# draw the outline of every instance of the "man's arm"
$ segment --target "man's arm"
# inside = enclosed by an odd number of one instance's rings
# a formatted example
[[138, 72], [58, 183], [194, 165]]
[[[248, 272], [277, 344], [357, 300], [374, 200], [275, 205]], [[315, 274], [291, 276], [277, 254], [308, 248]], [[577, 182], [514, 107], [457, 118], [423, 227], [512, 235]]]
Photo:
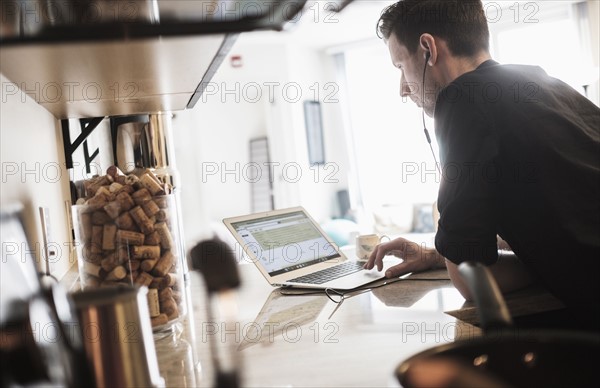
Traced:
[[[403, 261], [387, 270], [386, 277], [393, 278], [411, 272], [420, 272], [430, 269], [443, 268], [444, 264], [454, 285], [467, 300], [471, 300], [471, 296], [467, 287], [458, 271], [457, 265], [446, 259], [434, 249], [424, 247], [403, 238], [397, 238], [389, 242], [379, 244], [372, 253], [365, 265], [366, 270], [376, 268], [380, 271], [383, 267], [383, 258], [390, 253], [400, 257]], [[532, 283], [532, 279], [524, 266], [512, 251], [498, 250], [498, 262], [489, 267], [499, 286], [502, 293], [510, 292], [527, 286]], [[508, 244], [504, 243], [507, 248]]]
[[[513, 252], [509, 251], [499, 251], [498, 261], [494, 264], [488, 267], [492, 273], [500, 289], [503, 294], [523, 288], [531, 284], [533, 280], [526, 268]], [[454, 285], [461, 294], [467, 300], [472, 300], [471, 295], [458, 270], [458, 266], [450, 261], [446, 259], [446, 265], [450, 277]]]

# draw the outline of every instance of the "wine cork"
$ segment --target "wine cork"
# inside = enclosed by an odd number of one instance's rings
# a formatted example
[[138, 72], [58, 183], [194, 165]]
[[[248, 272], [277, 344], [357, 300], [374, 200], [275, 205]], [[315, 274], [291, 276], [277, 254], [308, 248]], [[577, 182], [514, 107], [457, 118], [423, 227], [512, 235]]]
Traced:
[[92, 246], [91, 242], [89, 242], [82, 247], [82, 254], [85, 261], [95, 264], [99, 264], [102, 259], [102, 255], [99, 253], [93, 253], [91, 248]]
[[167, 209], [169, 206], [169, 197], [165, 196], [158, 196], [153, 199], [159, 208], [163, 209]]
[[105, 279], [105, 281], [116, 281], [124, 279], [126, 277], [127, 273], [126, 269], [122, 266], [116, 266], [112, 271], [108, 273]]
[[130, 231], [137, 231], [137, 227], [133, 219], [129, 213], [125, 212], [126, 213], [122, 213], [115, 221], [115, 223], [119, 228], [120, 229]]
[[121, 193], [127, 193], [130, 197], [135, 191], [135, 190], [133, 186], [129, 185], [123, 185], [121, 189], [117, 192], [115, 194], [117, 195]]
[[158, 297], [160, 301], [171, 299], [173, 298], [173, 290], [170, 288], [164, 288], [158, 292]]
[[178, 304], [176, 305], [180, 305], [182, 301], [182, 296], [181, 292], [173, 291], [173, 295], [172, 296], [175, 301]]
[[153, 177], [152, 176], [150, 172], [148, 172], [140, 177], [140, 182], [144, 188], [145, 188], [154, 196], [162, 194], [164, 194], [164, 192], [163, 188], [159, 182]]
[[152, 245], [150, 246], [159, 245], [160, 243], [160, 235], [158, 234], [159, 233], [155, 231], [145, 236], [144, 245]]
[[157, 223], [158, 222], [164, 222], [168, 219], [167, 214], [164, 210], [160, 210], [162, 211], [157, 212], [154, 217], [155, 217]]
[[117, 230], [117, 242], [127, 244], [138, 246], [143, 244], [145, 238], [144, 234], [130, 231], [122, 230]]
[[175, 257], [170, 251], [166, 251], [163, 255], [153, 269], [152, 272], [153, 275], [163, 277], [167, 274], [175, 262]]
[[101, 260], [101, 266], [107, 273], [110, 272], [119, 265], [122, 261], [123, 260], [119, 260], [118, 254], [116, 252], [112, 252], [108, 254]]
[[118, 245], [118, 247], [116, 251], [116, 253], [119, 263], [122, 263], [130, 260], [131, 256], [128, 248], [127, 245]]
[[149, 200], [141, 204], [141, 206], [148, 218], [152, 217], [161, 210], [156, 203], [152, 200]]
[[127, 192], [123, 191], [121, 191], [115, 196], [115, 201], [119, 203], [119, 204], [123, 210], [123, 211], [127, 211], [134, 207], [135, 203], [131, 196]]
[[141, 269], [146, 272], [151, 272], [156, 265], [158, 261], [158, 259], [146, 259], [148, 260], [143, 260], [141, 263]]
[[79, 229], [82, 236], [82, 239], [87, 241], [91, 239], [92, 229], [92, 215], [89, 213], [80, 213], [79, 222], [80, 220], [80, 229]]
[[161, 185], [162, 185], [162, 181], [155, 175], [152, 169], [146, 168], [141, 175], [147, 175], [157, 183]]
[[153, 281], [152, 282], [149, 286], [149, 288], [157, 289], [159, 290], [161, 289], [160, 286], [164, 281], [164, 277], [154, 277]]
[[120, 215], [121, 211], [121, 209], [119, 205], [116, 201], [112, 201], [105, 205], [103, 208], [108, 215], [111, 219], [115, 219]]
[[131, 209], [135, 204], [133, 200], [129, 194], [125, 192], [121, 192], [116, 195], [115, 199], [104, 206], [103, 208], [109, 216], [113, 219], [118, 218], [120, 214]]
[[149, 289], [148, 292], [147, 297], [150, 316], [151, 318], [158, 317], [160, 314], [160, 307], [158, 295], [158, 291], [155, 289]]
[[109, 187], [109, 192], [113, 194], [114, 194], [120, 191], [124, 186], [121, 184], [117, 182], [113, 182]]
[[147, 201], [152, 199], [151, 193], [147, 190], [147, 189], [143, 188], [139, 190], [134, 192], [131, 196], [134, 201], [136, 205], [140, 205]]
[[109, 196], [102, 192], [98, 192], [95, 196], [86, 201], [86, 205], [90, 206], [91, 208], [96, 210], [101, 208], [108, 203], [109, 197]]
[[122, 175], [122, 173], [118, 167], [114, 165], [112, 165], [108, 167], [106, 171], [106, 175], [112, 177], [114, 180], [117, 176]]
[[141, 261], [139, 260], [129, 260], [131, 261], [127, 261], [128, 266], [127, 264], [126, 268], [130, 273], [133, 272], [137, 272], [141, 267]]
[[91, 253], [101, 253], [102, 251], [102, 242], [103, 232], [104, 228], [101, 226], [93, 226], [92, 229], [92, 235], [90, 249], [91, 249]]
[[95, 187], [96, 181], [100, 179], [102, 177], [98, 176], [95, 176], [91, 178], [83, 181], [83, 187], [85, 191], [85, 195], [89, 197], [91, 197], [95, 194], [95, 190], [101, 186]]
[[134, 259], [159, 259], [161, 251], [159, 246], [149, 246], [143, 245], [141, 246], [136, 246], [132, 247], [132, 255]]
[[136, 175], [132, 174], [128, 175], [127, 175], [125, 179], [125, 184], [134, 186], [135, 185], [139, 183], [139, 179]]
[[154, 225], [148, 218], [143, 210], [140, 206], [136, 206], [128, 212], [134, 220], [137, 225], [140, 229], [142, 233], [147, 234], [154, 232]]
[[152, 282], [153, 280], [153, 276], [146, 272], [141, 272], [139, 273], [134, 282], [139, 285], [148, 287]]
[[156, 317], [152, 317], [151, 319], [151, 323], [153, 327], [155, 327], [163, 325], [167, 323], [168, 323], [169, 318], [168, 317], [166, 314], [161, 314]]
[[109, 184], [111, 183], [107, 183], [107, 184], [99, 188], [96, 193], [95, 196], [99, 196], [100, 195], [105, 197], [107, 201], [110, 201], [112, 197], [111, 198], [112, 195], [110, 191], [109, 190]]
[[177, 285], [177, 276], [169, 273], [162, 277], [162, 282], [160, 283], [158, 288], [160, 289], [168, 287], [176, 287]]
[[174, 245], [172, 237], [170, 232], [165, 222], [160, 222], [155, 224], [155, 229], [158, 233], [160, 237], [161, 243], [161, 247], [165, 249], [169, 249], [173, 248]]
[[100, 277], [102, 269], [99, 265], [94, 264], [90, 263], [85, 263], [83, 269], [84, 267], [84, 272], [95, 277]]
[[116, 240], [117, 226], [113, 224], [105, 224], [103, 228], [102, 247], [103, 250], [114, 250], [116, 247]]
[[110, 182], [106, 176], [98, 176], [88, 180], [84, 181], [84, 188], [86, 192], [86, 195], [89, 197], [95, 196], [98, 190], [102, 187], [109, 184]]
[[170, 298], [171, 299], [160, 300], [160, 302], [161, 312], [166, 314], [170, 320], [177, 318], [179, 315], [177, 304], [174, 299]]
[[91, 217], [91, 221], [93, 225], [101, 226], [107, 223], [112, 223], [113, 219], [103, 210], [98, 210], [94, 212], [93, 212]]

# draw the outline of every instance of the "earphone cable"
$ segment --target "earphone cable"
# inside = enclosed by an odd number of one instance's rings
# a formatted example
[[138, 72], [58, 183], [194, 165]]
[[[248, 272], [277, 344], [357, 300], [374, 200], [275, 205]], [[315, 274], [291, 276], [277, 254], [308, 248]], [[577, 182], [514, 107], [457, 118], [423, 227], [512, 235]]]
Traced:
[[424, 131], [425, 136], [431, 150], [434, 160], [437, 171], [441, 175], [440, 167], [435, 153], [433, 149], [431, 138], [425, 123], [425, 114], [424, 110], [425, 98], [425, 78], [427, 66], [427, 58], [426, 58], [424, 67], [423, 71], [422, 82], [422, 97], [421, 101], [422, 109], [422, 120]]

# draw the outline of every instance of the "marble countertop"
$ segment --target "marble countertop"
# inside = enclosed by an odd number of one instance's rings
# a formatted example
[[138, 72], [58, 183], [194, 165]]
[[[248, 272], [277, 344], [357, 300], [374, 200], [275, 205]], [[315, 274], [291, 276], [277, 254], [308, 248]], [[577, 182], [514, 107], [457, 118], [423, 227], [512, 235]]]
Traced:
[[406, 279], [347, 298], [339, 308], [321, 292], [297, 295], [282, 295], [279, 289], [271, 287], [253, 265], [240, 265], [242, 285], [237, 295], [237, 318], [227, 324], [208, 317], [206, 295], [201, 277], [196, 273], [191, 273], [187, 296], [188, 313], [170, 334], [154, 336], [160, 371], [168, 387], [214, 386], [214, 369], [210, 347], [214, 346], [223, 354], [233, 354], [240, 366], [242, 386], [299, 386], [303, 387], [346, 386], [385, 386], [396, 385], [394, 371], [400, 362], [420, 351], [461, 338], [467, 338], [479, 335], [479, 329], [460, 321], [444, 311], [461, 309], [465, 301], [452, 286], [444, 270], [412, 275]]
[[[211, 348], [216, 348], [219, 354], [232, 355], [239, 366], [242, 386], [269, 387], [273, 386], [304, 387], [398, 386], [393, 372], [400, 363], [418, 352], [461, 339], [469, 339], [481, 335], [475, 307], [464, 299], [452, 285], [445, 270], [430, 271], [411, 275], [404, 279], [362, 293], [352, 294], [339, 306], [321, 292], [292, 292], [271, 287], [252, 264], [241, 264], [239, 268], [242, 284], [235, 297], [237, 308], [234, 319], [226, 323], [217, 318], [209, 317], [204, 283], [200, 274], [191, 271], [185, 291], [187, 312], [171, 330], [155, 334], [154, 340], [160, 372], [167, 387], [214, 387], [214, 365]], [[561, 304], [543, 289], [533, 287], [505, 296], [512, 317], [560, 308]], [[76, 272], [68, 282], [71, 290], [77, 289]]]

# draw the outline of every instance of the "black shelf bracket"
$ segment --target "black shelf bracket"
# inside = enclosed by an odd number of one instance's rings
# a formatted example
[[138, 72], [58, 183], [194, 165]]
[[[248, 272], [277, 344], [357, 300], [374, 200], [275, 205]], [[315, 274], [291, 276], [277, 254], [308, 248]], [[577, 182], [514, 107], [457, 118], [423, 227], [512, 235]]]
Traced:
[[63, 144], [67, 169], [73, 168], [73, 154], [83, 142], [84, 148], [84, 157], [87, 174], [91, 172], [91, 163], [99, 153], [99, 149], [97, 149], [90, 155], [86, 139], [97, 127], [104, 118], [105, 117], [99, 117], [95, 118], [90, 118], [78, 119], [81, 127], [81, 134], [76, 138], [74, 142], [71, 142], [69, 127], [69, 120], [65, 119], [61, 121], [62, 132], [63, 136]]

